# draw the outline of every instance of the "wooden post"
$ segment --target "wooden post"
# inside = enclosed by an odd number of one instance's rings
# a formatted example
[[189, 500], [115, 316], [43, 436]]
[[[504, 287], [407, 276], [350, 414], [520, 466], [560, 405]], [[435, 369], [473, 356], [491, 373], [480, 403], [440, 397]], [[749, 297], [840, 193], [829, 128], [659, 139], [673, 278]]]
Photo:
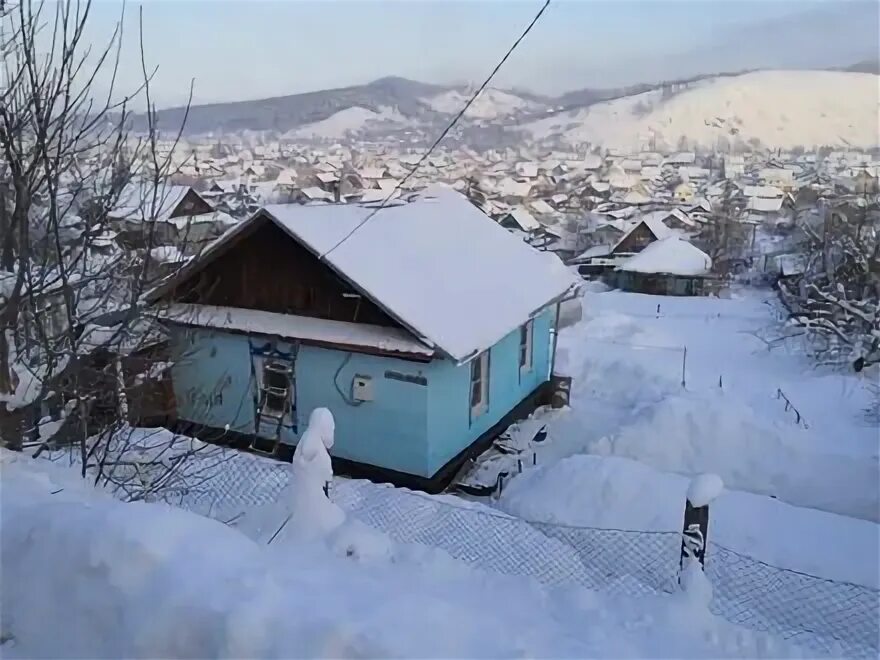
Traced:
[[683, 348], [682, 375], [681, 385], [684, 389], [686, 386], [686, 368], [687, 348], [685, 345]]

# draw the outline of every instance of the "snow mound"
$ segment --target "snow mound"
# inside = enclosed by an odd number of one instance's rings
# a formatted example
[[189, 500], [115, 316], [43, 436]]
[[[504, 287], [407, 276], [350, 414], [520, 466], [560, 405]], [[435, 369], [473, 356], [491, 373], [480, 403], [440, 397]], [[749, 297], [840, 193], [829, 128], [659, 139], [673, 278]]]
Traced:
[[640, 252], [625, 261], [619, 266], [619, 270], [644, 273], [660, 273], [684, 276], [706, 275], [712, 267], [712, 261], [710, 257], [687, 241], [680, 240], [677, 236], [672, 236], [650, 244]]
[[868, 148], [877, 145], [878, 76], [872, 74], [818, 71], [761, 71], [736, 76], [709, 78], [679, 92], [668, 93], [658, 90], [613, 100], [524, 125], [537, 137], [559, 134], [571, 142], [588, 142], [612, 148], [634, 150], [653, 141], [667, 149], [675, 148], [683, 137], [692, 146], [715, 148], [721, 139], [731, 144], [757, 140], [766, 148], [818, 147], [824, 145], [843, 145]]
[[342, 138], [351, 133], [356, 133], [378, 122], [391, 122], [403, 124], [407, 124], [408, 120], [395, 109], [388, 107], [383, 107], [377, 112], [358, 106], [353, 106], [337, 112], [323, 120], [301, 126], [288, 134], [289, 137], [308, 138], [325, 138], [329, 139]]
[[877, 461], [820, 448], [812, 436], [815, 432], [769, 418], [745, 401], [712, 391], [701, 394], [687, 394], [670, 397], [614, 434], [594, 442], [590, 447], [591, 453], [631, 457], [659, 469], [689, 473], [716, 472], [730, 488], [777, 497], [787, 502], [874, 521], [879, 520]]
[[[469, 108], [465, 116], [474, 119], [492, 119], [513, 114], [518, 111], [530, 109], [534, 104], [525, 99], [510, 93], [495, 89], [485, 89]], [[465, 105], [473, 92], [464, 93], [457, 90], [450, 90], [422, 100], [433, 110], [445, 114], [457, 114]]]
[[695, 507], [702, 507], [708, 505], [720, 495], [723, 491], [723, 482], [719, 476], [711, 473], [707, 473], [696, 476], [690, 483], [686, 496], [691, 505]]
[[[530, 469], [513, 478], [498, 501], [499, 508], [508, 513], [531, 520], [604, 529], [623, 529], [652, 532], [681, 532], [685, 501], [692, 479], [669, 472], [662, 472], [628, 458], [576, 455], [546, 466]], [[807, 573], [822, 578], [850, 582], [877, 589], [880, 582], [876, 557], [880, 551], [880, 526], [871, 522], [790, 505], [772, 498], [739, 491], [725, 490], [710, 505], [709, 541], [775, 566]], [[828, 539], [846, 539], [846, 543], [804, 543], [805, 538]]]

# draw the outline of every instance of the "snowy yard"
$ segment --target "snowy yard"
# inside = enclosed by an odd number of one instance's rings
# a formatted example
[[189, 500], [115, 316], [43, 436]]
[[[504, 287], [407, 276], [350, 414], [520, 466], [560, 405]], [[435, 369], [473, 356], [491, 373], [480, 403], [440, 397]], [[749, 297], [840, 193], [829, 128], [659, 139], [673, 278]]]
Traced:
[[[795, 339], [770, 349], [757, 335], [777, 324], [772, 290], [739, 289], [729, 298], [672, 298], [617, 292], [588, 292], [583, 300], [584, 321], [560, 333], [557, 369], [574, 377], [570, 410], [551, 414], [550, 439], [538, 452], [540, 466], [580, 453], [628, 457], [660, 470], [686, 474], [716, 472], [729, 488], [775, 497], [790, 504], [873, 521], [880, 521], [880, 444], [877, 425], [868, 421], [864, 412], [871, 402], [870, 383], [877, 381], [877, 373], [834, 372], [814, 367]], [[802, 415], [801, 423], [778, 395], [780, 389]]]

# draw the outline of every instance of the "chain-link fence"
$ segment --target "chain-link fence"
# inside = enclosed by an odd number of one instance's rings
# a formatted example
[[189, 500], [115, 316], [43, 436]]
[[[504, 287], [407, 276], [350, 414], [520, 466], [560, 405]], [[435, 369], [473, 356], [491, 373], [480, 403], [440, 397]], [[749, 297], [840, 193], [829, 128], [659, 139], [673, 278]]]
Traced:
[[[431, 546], [477, 568], [502, 574], [528, 576], [548, 585], [579, 585], [611, 593], [635, 596], [676, 591], [681, 543], [680, 533], [588, 528], [528, 521], [451, 496], [437, 497], [362, 481], [339, 479], [332, 486], [331, 499], [351, 515], [386, 534], [395, 542]], [[846, 657], [877, 657], [880, 622], [880, 596], [874, 588], [829, 580], [773, 566], [708, 540], [705, 570], [713, 586], [712, 611], [733, 623], [790, 639], [810, 650]], [[290, 477], [290, 465], [244, 455], [226, 464], [209, 485], [176, 503], [224, 521], [239, 519], [250, 508], [277, 500]]]

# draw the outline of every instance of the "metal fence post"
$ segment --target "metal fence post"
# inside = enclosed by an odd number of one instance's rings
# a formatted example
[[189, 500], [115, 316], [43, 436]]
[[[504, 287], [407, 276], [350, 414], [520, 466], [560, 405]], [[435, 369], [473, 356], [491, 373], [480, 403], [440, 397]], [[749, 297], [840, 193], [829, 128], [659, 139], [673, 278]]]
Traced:
[[709, 506], [694, 507], [686, 498], [685, 506], [680, 559], [680, 568], [684, 568], [686, 560], [689, 556], [694, 556], [704, 567], [707, 535], [708, 534]]
[[723, 481], [715, 474], [701, 474], [692, 479], [687, 492], [685, 505], [680, 558], [680, 570], [684, 570], [690, 557], [696, 558], [702, 568], [705, 564], [705, 554], [707, 545], [709, 516], [709, 504], [723, 491]]

